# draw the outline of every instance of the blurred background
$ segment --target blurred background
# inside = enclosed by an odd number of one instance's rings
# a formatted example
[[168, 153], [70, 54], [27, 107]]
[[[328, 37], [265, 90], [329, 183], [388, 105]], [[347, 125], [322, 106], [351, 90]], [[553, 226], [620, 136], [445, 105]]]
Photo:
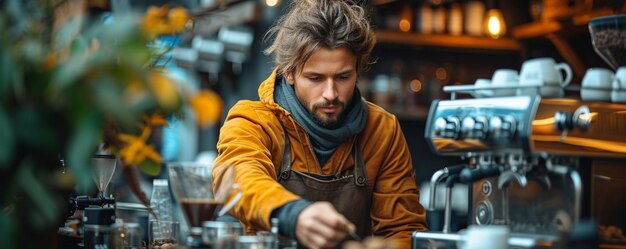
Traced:
[[[414, 166], [419, 182], [425, 181], [436, 169], [453, 162], [432, 154], [424, 141], [424, 124], [430, 103], [433, 99], [450, 98], [441, 90], [444, 85], [472, 84], [477, 78], [490, 78], [495, 69], [504, 68], [519, 69], [523, 61], [537, 57], [550, 57], [569, 63], [574, 71], [573, 85], [579, 85], [585, 70], [592, 67], [608, 67], [593, 50], [587, 24], [590, 18], [621, 12], [624, 1], [560, 0], [481, 1], [469, 0], [454, 1], [450, 0], [371, 0], [360, 2], [369, 9], [378, 41], [372, 56], [378, 61], [359, 80], [359, 87], [368, 100], [380, 105], [398, 116], [412, 153]], [[187, 75], [202, 86], [217, 89], [224, 100], [225, 112], [239, 99], [258, 99], [257, 87], [269, 74], [273, 68], [273, 60], [261, 52], [270, 44], [262, 39], [267, 30], [286, 8], [288, 1], [280, 0], [259, 1], [229, 1], [229, 6], [222, 10], [224, 15], [214, 13], [205, 19], [201, 15], [196, 18], [193, 34], [182, 38], [180, 45], [173, 52], [173, 60], [177, 66], [187, 70]], [[199, 152], [215, 150], [217, 130], [200, 131], [195, 151]], [[177, 3], [199, 12], [216, 5], [215, 1], [182, 1]], [[495, 14], [502, 26], [494, 34], [489, 27], [492, 10], [499, 11]], [[210, 22], [236, 23], [215, 28]], [[192, 159], [198, 153], [189, 153], [187, 158], [178, 159]], [[237, 15], [237, 22], [228, 19]]]

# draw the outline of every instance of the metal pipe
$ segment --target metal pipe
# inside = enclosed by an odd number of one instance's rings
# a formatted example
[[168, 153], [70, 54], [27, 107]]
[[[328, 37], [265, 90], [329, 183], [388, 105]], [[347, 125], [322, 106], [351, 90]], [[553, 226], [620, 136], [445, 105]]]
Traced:
[[439, 182], [443, 179], [448, 176], [448, 171], [446, 167], [435, 172], [432, 176], [430, 182], [429, 203], [429, 210], [435, 210], [436, 189]]
[[444, 216], [444, 223], [443, 232], [446, 233], [450, 233], [451, 231], [451, 203], [452, 187], [453, 189], [455, 183], [458, 182], [459, 178], [458, 174], [453, 174], [455, 175], [451, 175], [447, 178], [445, 188], [446, 186], [446, 198]]
[[576, 192], [575, 197], [575, 202], [574, 221], [577, 225], [581, 214], [582, 196], [582, 180], [580, 176], [576, 170], [572, 169], [571, 168], [569, 173], [573, 183], [575, 192]]
[[431, 211], [435, 210], [436, 194], [436, 190], [438, 183], [442, 181], [442, 180], [450, 175], [456, 175], [460, 173], [464, 169], [468, 167], [466, 163], [452, 166], [445, 167], [435, 172], [432, 176], [430, 181], [429, 204], [429, 210]]
[[451, 192], [452, 187], [446, 187], [446, 200], [445, 204], [444, 221], [443, 232], [446, 233], [450, 233], [451, 231], [451, 227], [450, 229], [451, 223]]

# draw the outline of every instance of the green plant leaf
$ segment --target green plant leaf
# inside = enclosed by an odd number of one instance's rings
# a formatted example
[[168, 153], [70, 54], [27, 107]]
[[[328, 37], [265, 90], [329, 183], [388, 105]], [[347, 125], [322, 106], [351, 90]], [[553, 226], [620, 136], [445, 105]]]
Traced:
[[45, 50], [43, 45], [39, 40], [30, 38], [24, 41], [22, 45], [22, 53], [26, 60], [30, 63], [34, 64], [38, 64], [42, 62], [46, 57]]
[[119, 86], [109, 77], [103, 74], [101, 78], [95, 79], [96, 84], [91, 89], [93, 102], [98, 109], [102, 110], [102, 112], [110, 114], [118, 123], [118, 124], [127, 129], [130, 128], [135, 128], [137, 125], [136, 121], [138, 120], [137, 112], [127, 106], [124, 105], [123, 96], [123, 89]]
[[65, 61], [54, 72], [52, 76], [52, 82], [50, 90], [51, 95], [56, 97], [58, 95], [67, 88], [78, 83], [83, 76], [91, 69], [98, 69], [98, 65], [91, 65], [86, 62], [90, 56], [89, 45], [86, 38], [80, 35], [77, 35], [71, 44], [70, 51], [70, 58]]
[[59, 127], [61, 120], [58, 113], [54, 113], [49, 109], [42, 105], [37, 105], [33, 104], [26, 104], [18, 105], [13, 111], [14, 114], [11, 117], [13, 123], [12, 127], [16, 127], [13, 131], [15, 138], [15, 142], [25, 149], [36, 151], [40, 156], [49, 153], [45, 156], [56, 155], [59, 144], [63, 142], [63, 134]]
[[37, 178], [33, 169], [37, 168], [32, 161], [28, 160], [20, 164], [18, 175], [18, 183], [20, 187], [29, 197], [29, 201], [35, 204], [33, 214], [37, 214], [43, 219], [37, 219], [35, 225], [42, 226], [38, 228], [43, 228], [51, 225], [56, 222], [58, 213], [58, 207], [54, 198], [52, 198], [53, 194], [49, 191], [49, 187], [45, 186], [46, 179]]
[[15, 238], [14, 232], [15, 230], [15, 224], [9, 215], [6, 214], [0, 210], [0, 231], [2, 231], [0, 234], [0, 248], [15, 248], [18, 246], [12, 243], [15, 243], [13, 238]]
[[12, 129], [10, 119], [2, 106], [0, 106], [0, 143], [3, 147], [0, 151], [0, 169], [4, 168], [4, 167], [8, 166], [13, 154], [15, 143], [15, 138]]
[[73, 171], [76, 176], [78, 190], [88, 190], [94, 187], [91, 175], [92, 170], [90, 158], [97, 148], [97, 140], [101, 130], [102, 122], [102, 118], [95, 112], [84, 112], [76, 121], [76, 125], [70, 136], [70, 139], [67, 145], [66, 156], [66, 163]]
[[80, 35], [77, 35], [75, 39], [72, 41], [70, 49], [70, 53], [73, 55], [83, 56], [87, 56], [89, 52], [89, 45], [86, 38]]
[[[9, 47], [2, 47], [0, 50], [0, 101], [6, 101], [11, 94], [13, 89], [17, 90], [22, 89], [21, 85], [21, 77], [22, 71], [18, 64], [12, 61], [10, 56], [11, 52]], [[18, 97], [23, 95], [23, 91], [17, 91]]]
[[153, 176], [157, 176], [160, 174], [161, 170], [161, 166], [160, 164], [150, 160], [144, 160], [143, 162], [139, 164], [139, 169], [143, 172], [149, 175]]
[[60, 48], [69, 46], [72, 41], [78, 33], [79, 33], [83, 23], [83, 18], [76, 18], [74, 17], [63, 25], [58, 31], [54, 37], [54, 43], [56, 48]]
[[52, 81], [51, 88], [49, 89], [51, 96], [56, 96], [69, 87], [73, 85], [78, 82], [79, 78], [86, 72], [88, 68], [86, 63], [84, 57], [80, 55], [73, 55], [64, 63], [59, 66], [53, 73], [51, 81]]

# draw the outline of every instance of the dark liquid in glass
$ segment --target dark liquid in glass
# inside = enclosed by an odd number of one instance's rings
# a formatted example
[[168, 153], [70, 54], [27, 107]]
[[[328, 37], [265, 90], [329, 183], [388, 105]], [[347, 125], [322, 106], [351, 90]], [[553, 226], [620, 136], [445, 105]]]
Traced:
[[187, 221], [191, 227], [202, 227], [202, 222], [214, 220], [216, 217], [216, 211], [221, 204], [215, 200], [203, 199], [181, 199], [180, 203], [184, 214], [185, 214]]

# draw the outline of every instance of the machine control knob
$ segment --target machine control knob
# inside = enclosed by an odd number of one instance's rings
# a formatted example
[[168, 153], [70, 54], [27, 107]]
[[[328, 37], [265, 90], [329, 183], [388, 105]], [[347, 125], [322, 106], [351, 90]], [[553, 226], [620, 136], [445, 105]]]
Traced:
[[492, 223], [493, 221], [493, 217], [494, 213], [492, 205], [489, 202], [485, 201], [481, 201], [476, 208], [475, 219], [478, 225], [488, 225]]
[[503, 116], [496, 116], [492, 117], [489, 121], [489, 131], [491, 139], [500, 140], [511, 140], [514, 138], [517, 128], [517, 122], [514, 116], [508, 115]]
[[462, 138], [469, 139], [484, 139], [487, 137], [488, 127], [488, 119], [484, 116], [479, 116], [475, 117], [466, 117], [462, 120], [461, 127], [461, 134]]
[[490, 181], [486, 180], [481, 184], [481, 193], [485, 196], [490, 196], [492, 194], [493, 190], [493, 186]]
[[460, 122], [459, 118], [451, 116], [452, 117], [440, 117], [436, 119], [434, 126], [434, 135], [437, 137], [443, 138], [458, 139], [460, 132]]

